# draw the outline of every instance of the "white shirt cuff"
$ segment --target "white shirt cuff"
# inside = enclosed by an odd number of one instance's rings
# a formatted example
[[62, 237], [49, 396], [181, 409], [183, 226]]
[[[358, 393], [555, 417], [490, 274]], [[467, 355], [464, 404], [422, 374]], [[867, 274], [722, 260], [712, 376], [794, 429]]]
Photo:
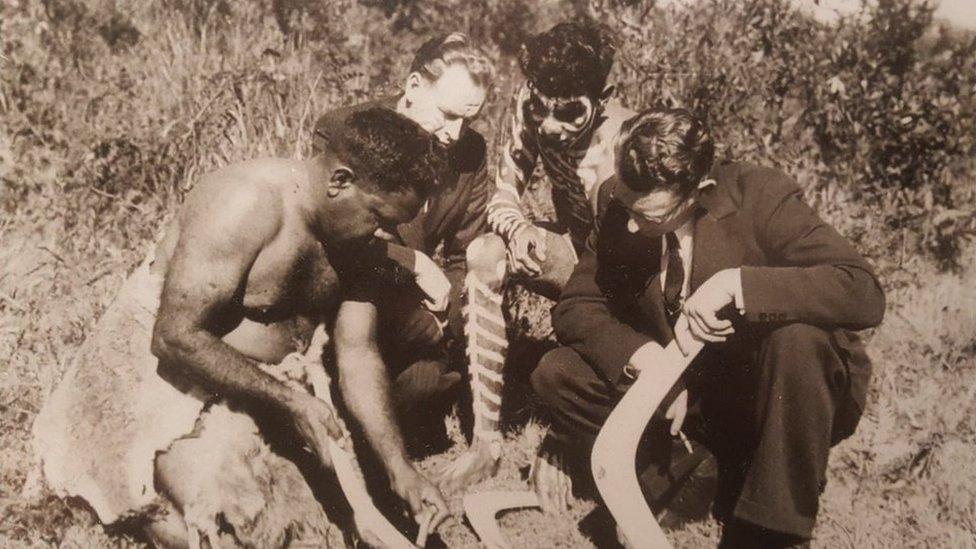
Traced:
[[735, 283], [734, 284], [734, 304], [741, 316], [745, 314], [745, 304], [744, 297], [741, 274], [741, 269], [737, 268], [733, 270]]

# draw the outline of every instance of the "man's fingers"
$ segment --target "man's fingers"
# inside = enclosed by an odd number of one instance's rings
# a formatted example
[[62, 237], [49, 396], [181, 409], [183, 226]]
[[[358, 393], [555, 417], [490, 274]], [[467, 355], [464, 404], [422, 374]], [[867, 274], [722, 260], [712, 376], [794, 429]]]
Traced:
[[536, 258], [541, 262], [545, 262], [547, 255], [547, 244], [545, 235], [541, 234], [539, 238], [535, 239], [533, 242], [533, 251]]
[[559, 492], [560, 494], [560, 512], [566, 512], [569, 510], [569, 505], [571, 497], [571, 486], [566, 475], [560, 472], [560, 480], [559, 484], [560, 488]]
[[670, 432], [671, 436], [677, 436], [681, 429], [684, 421], [687, 414], [687, 407], [686, 403], [676, 410], [671, 426]]
[[344, 434], [342, 429], [334, 417], [331, 417], [326, 423], [326, 429], [329, 437], [335, 440], [339, 440], [343, 438]]
[[329, 470], [334, 469], [333, 465], [331, 453], [329, 449], [328, 444], [317, 444], [315, 453], [324, 467]]
[[434, 512], [429, 524], [429, 530], [432, 532], [437, 530], [440, 526], [450, 515], [446, 504], [440, 506], [436, 506], [436, 510]]
[[696, 313], [692, 313], [689, 317], [689, 327], [693, 335], [700, 340], [715, 343], [725, 341], [726, 337], [722, 336], [713, 335], [707, 328], [702, 320], [698, 316]]
[[718, 319], [714, 312], [699, 313], [700, 319], [712, 334], [717, 335], [728, 335], [734, 332], [734, 329], [731, 321]]
[[439, 526], [449, 515], [448, 506], [437, 488], [432, 483], [424, 493], [423, 498], [423, 508], [430, 512], [434, 513], [430, 523], [430, 531], [436, 530]]
[[541, 270], [538, 263], [532, 258], [532, 255], [527, 248], [522, 255], [520, 260], [529, 274], [534, 275], [538, 274]]
[[679, 318], [677, 323], [674, 328], [675, 340], [680, 350], [684, 356], [688, 356], [689, 353], [694, 340], [693, 339], [689, 327], [689, 322], [686, 314], [682, 314]]

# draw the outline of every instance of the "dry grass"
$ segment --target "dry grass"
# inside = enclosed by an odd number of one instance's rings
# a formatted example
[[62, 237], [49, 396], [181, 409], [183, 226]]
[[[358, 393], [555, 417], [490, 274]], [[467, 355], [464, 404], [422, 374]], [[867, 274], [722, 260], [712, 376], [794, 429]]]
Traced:
[[[83, 503], [54, 499], [37, 481], [28, 433], [37, 411], [126, 274], [140, 260], [166, 212], [171, 211], [199, 174], [225, 163], [261, 155], [301, 156], [315, 115], [330, 107], [357, 101], [394, 81], [423, 31], [390, 41], [388, 25], [354, 1], [325, 3], [322, 9], [342, 11], [345, 27], [321, 29], [298, 17], [299, 30], [284, 36], [263, 2], [240, 3], [226, 16], [219, 0], [168, 0], [161, 4], [137, 1], [122, 14], [114, 2], [46, 1], [0, 2], [0, 238], [0, 546], [122, 547], [141, 544], [122, 532], [106, 533]], [[961, 274], [945, 274], [907, 250], [872, 256], [886, 274], [889, 308], [885, 323], [870, 336], [869, 349], [877, 365], [867, 410], [858, 432], [833, 451], [815, 546], [976, 546], [976, 294], [976, 256], [969, 250]], [[594, 508], [591, 501], [579, 500], [568, 517], [549, 518], [528, 510], [505, 516], [502, 524], [518, 544], [544, 547], [589, 545], [579, 526]], [[521, 403], [511, 414], [518, 420], [508, 435], [501, 474], [476, 490], [497, 486], [521, 488], [543, 428], [531, 415], [532, 404]], [[844, 231], [853, 226], [863, 249], [875, 249], [882, 223], [839, 191], [843, 182], [822, 182], [813, 202]], [[516, 299], [513, 311], [525, 336], [534, 342], [546, 336], [545, 302], [537, 298]], [[710, 546], [717, 542], [718, 528], [709, 518], [679, 525], [670, 533], [677, 546]], [[491, 141], [511, 90], [514, 72], [508, 59], [482, 126]], [[450, 546], [469, 546], [476, 542], [468, 527], [451, 523], [441, 533]], [[102, 24], [116, 15], [142, 33], [136, 42]], [[542, 26], [564, 10], [565, 3], [551, 0], [536, 12]], [[433, 14], [466, 29], [481, 23], [469, 14]], [[463, 443], [421, 464], [433, 472], [463, 448]], [[971, 174], [959, 187], [972, 193]]]

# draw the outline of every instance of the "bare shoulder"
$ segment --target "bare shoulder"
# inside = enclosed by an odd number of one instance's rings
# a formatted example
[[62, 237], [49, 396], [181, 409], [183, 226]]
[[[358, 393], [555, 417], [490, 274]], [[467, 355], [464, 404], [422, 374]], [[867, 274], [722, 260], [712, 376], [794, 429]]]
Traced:
[[257, 159], [231, 165], [212, 172], [202, 177], [187, 197], [179, 218], [183, 233], [197, 244], [208, 242], [221, 248], [233, 249], [239, 246], [268, 242], [280, 230], [284, 216], [284, 194], [291, 191], [303, 173], [299, 162], [280, 159]]

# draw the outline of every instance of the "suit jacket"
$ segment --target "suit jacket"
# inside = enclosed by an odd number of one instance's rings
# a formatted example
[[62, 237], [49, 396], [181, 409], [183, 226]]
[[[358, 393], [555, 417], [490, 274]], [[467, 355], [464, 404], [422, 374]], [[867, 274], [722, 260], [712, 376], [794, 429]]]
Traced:
[[[485, 139], [473, 129], [467, 127], [451, 150], [450, 157], [438, 179], [438, 186], [425, 207], [413, 220], [397, 227], [402, 244], [432, 256], [442, 244], [443, 267], [452, 287], [450, 299], [450, 314], [452, 329], [456, 335], [461, 326], [460, 295], [466, 270], [466, 247], [478, 236], [487, 232], [486, 207], [494, 187], [487, 174], [487, 151]], [[398, 96], [390, 96], [331, 111], [321, 116], [316, 123], [312, 142], [313, 154], [320, 152], [333, 134], [341, 130], [346, 119], [353, 114], [374, 107], [380, 107], [395, 111]]]
[[[857, 336], [849, 332], [879, 325], [885, 308], [884, 295], [871, 267], [851, 245], [802, 201], [802, 192], [793, 180], [781, 172], [744, 163], [729, 163], [716, 166], [710, 176], [717, 184], [704, 188], [698, 200], [702, 212], [694, 219], [694, 243], [690, 281], [691, 293], [719, 270], [741, 267], [746, 322], [769, 324], [799, 322], [820, 326], [833, 333], [835, 342], [853, 359], [850, 364], [852, 391], [860, 393], [861, 406], [871, 367]], [[665, 317], [660, 280], [661, 238], [650, 238], [627, 231], [628, 211], [611, 197], [617, 183], [615, 177], [602, 186], [599, 202], [601, 214], [578, 264], [553, 311], [553, 326], [560, 341], [576, 350], [612, 384], [617, 385], [624, 367], [638, 348], [651, 340], [665, 346], [674, 337]]]

